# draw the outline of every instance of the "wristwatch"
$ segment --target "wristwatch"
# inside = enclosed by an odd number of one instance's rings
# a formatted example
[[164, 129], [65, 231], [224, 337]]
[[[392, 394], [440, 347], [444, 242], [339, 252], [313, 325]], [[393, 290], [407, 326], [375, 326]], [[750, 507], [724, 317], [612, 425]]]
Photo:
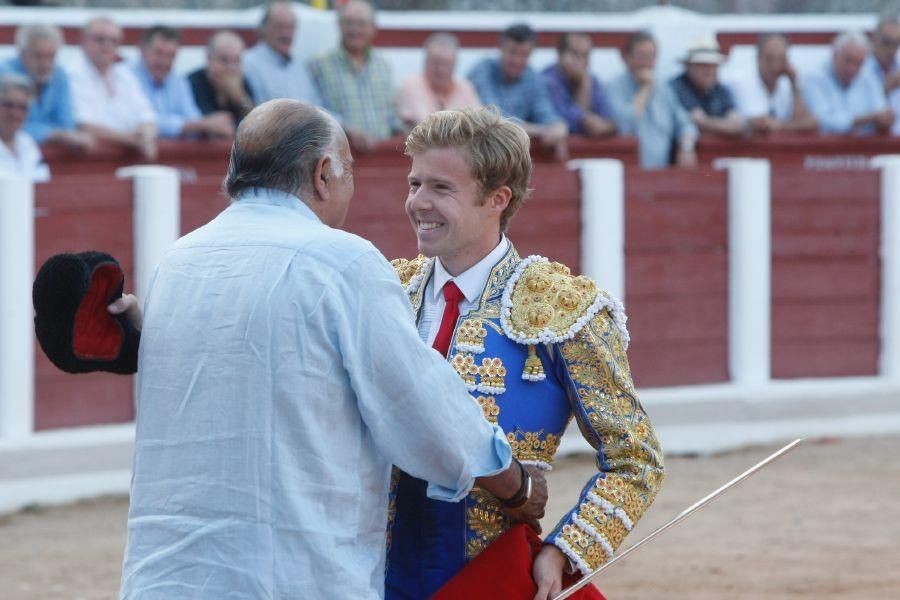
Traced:
[[505, 508], [512, 509], [519, 508], [527, 503], [530, 498], [532, 490], [532, 481], [530, 475], [522, 463], [517, 460], [516, 461], [520, 468], [521, 476], [521, 480], [520, 487], [514, 495], [506, 499], [499, 499], [500, 504]]

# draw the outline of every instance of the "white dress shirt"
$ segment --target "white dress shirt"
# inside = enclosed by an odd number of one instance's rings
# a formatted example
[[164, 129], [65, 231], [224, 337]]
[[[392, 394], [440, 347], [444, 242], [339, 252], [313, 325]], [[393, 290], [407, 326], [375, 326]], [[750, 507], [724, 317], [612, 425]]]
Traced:
[[761, 79], [758, 68], [754, 68], [751, 72], [747, 73], [742, 77], [727, 83], [733, 93], [738, 113], [744, 118], [752, 118], [768, 116], [781, 121], [790, 121], [793, 116], [793, 92], [789, 78], [782, 74], [776, 82], [775, 89], [770, 93]]
[[424, 293], [418, 326], [419, 335], [431, 347], [438, 332], [446, 303], [442, 291], [445, 284], [449, 281], [454, 281], [466, 298], [459, 303], [459, 315], [464, 315], [476, 305], [485, 288], [492, 269], [506, 253], [509, 247], [509, 240], [503, 235], [499, 244], [484, 258], [457, 277], [450, 275], [443, 266], [439, 258], [435, 260], [435, 266]]
[[[102, 126], [120, 132], [128, 132], [133, 131], [143, 124], [156, 122], [155, 112], [131, 68], [123, 62], [114, 63], [103, 76], [88, 59], [82, 50], [74, 58], [68, 69], [74, 116], [77, 124], [88, 124]], [[107, 89], [107, 82], [112, 92]]]
[[44, 182], [50, 180], [50, 172], [48, 166], [44, 161], [39, 147], [32, 137], [25, 132], [20, 130], [15, 135], [12, 149], [0, 140], [0, 172], [22, 175], [34, 182]]
[[207, 225], [180, 239], [166, 252], [150, 284], [140, 347], [134, 465], [121, 597], [145, 600], [250, 598], [261, 600], [304, 598], [379, 598], [383, 596], [385, 544], [391, 464], [429, 483], [429, 496], [455, 502], [468, 494], [476, 477], [498, 473], [510, 464], [511, 450], [500, 427], [489, 424], [452, 367], [418, 338], [409, 302], [390, 264], [368, 241], [322, 224], [302, 201], [279, 191], [249, 191]]

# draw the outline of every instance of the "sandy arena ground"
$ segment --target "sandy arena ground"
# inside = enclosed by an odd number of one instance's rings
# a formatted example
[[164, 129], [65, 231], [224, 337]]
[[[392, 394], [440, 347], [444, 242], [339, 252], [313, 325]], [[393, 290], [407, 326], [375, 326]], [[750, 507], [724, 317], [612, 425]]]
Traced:
[[[865, 600], [900, 598], [900, 437], [815, 441], [801, 447], [608, 571], [599, 586], [610, 600], [736, 600], [769, 599]], [[0, 518], [0, 599], [111, 599], [117, 593], [125, 534], [126, 498], [108, 498], [64, 507], [35, 509]], [[767, 447], [708, 457], [669, 458], [667, 480], [653, 507], [624, 544], [633, 543], [703, 496], [774, 451]], [[594, 467], [588, 456], [560, 460], [550, 479], [552, 499], [546, 529], [568, 508]]]

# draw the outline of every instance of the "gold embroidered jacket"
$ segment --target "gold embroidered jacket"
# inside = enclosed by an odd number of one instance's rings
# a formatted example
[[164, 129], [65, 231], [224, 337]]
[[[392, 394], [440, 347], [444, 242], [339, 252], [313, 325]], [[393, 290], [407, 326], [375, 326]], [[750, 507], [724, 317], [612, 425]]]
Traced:
[[[626, 355], [628, 337], [622, 305], [587, 278], [572, 276], [567, 267], [535, 255], [522, 260], [511, 245], [506, 255], [494, 266], [482, 296], [474, 308], [458, 320], [448, 359], [483, 409], [485, 418], [503, 427], [517, 459], [549, 470], [565, 428], [574, 415], [583, 436], [596, 451], [597, 474], [588, 481], [576, 502], [545, 540], [558, 546], [585, 574], [607, 561], [655, 497], [663, 478], [663, 460], [653, 427], [636, 396]], [[469, 560], [510, 526], [495, 498], [485, 491], [475, 488], [466, 500], [465, 550]], [[432, 273], [434, 260], [421, 257], [411, 260], [399, 259], [392, 262], [418, 316], [427, 282]]]

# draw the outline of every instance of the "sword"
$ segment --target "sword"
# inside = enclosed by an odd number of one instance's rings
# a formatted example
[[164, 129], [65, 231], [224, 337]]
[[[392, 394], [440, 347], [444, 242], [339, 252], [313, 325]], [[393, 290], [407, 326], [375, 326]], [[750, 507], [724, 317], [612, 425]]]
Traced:
[[683, 511], [673, 519], [658, 528], [644, 538], [592, 572], [553, 598], [553, 600], [562, 600], [569, 597], [602, 572], [640, 547], [654, 539], [664, 531], [675, 525], [703, 507], [729, 489], [734, 487], [774, 461], [792, 450], [802, 442], [802, 438], [792, 442], [711, 493]]

